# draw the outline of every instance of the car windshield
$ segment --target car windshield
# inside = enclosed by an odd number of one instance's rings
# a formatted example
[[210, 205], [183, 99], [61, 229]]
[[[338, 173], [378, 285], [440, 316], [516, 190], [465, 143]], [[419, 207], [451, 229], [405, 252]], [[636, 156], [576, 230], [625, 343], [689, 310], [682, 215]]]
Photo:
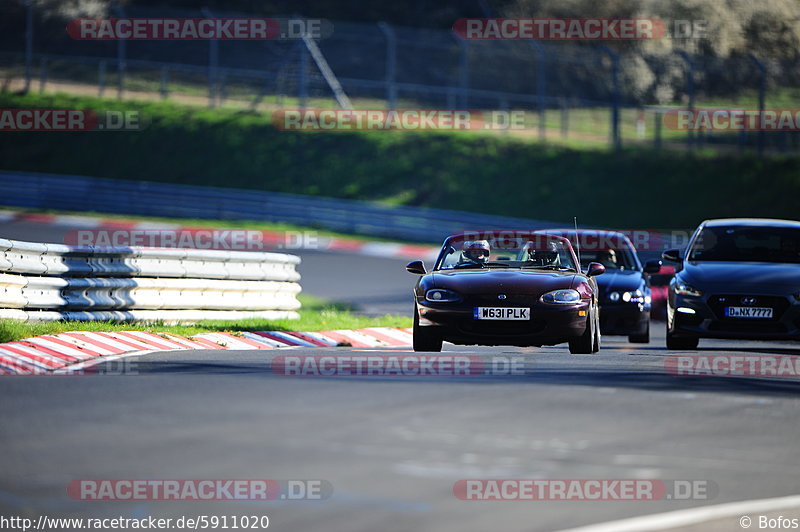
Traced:
[[640, 270], [639, 266], [631, 250], [627, 249], [612, 249], [607, 249], [590, 250], [580, 249], [580, 258], [581, 264], [584, 270], [588, 267], [589, 263], [594, 262], [602, 264], [607, 270], [611, 269], [624, 270]]
[[555, 230], [545, 230], [540, 233], [567, 238], [579, 256], [582, 268], [586, 270], [591, 262], [601, 263], [606, 269], [623, 270], [641, 270], [632, 245], [627, 237], [620, 233], [594, 230], [569, 231]]
[[446, 241], [444, 248], [436, 267], [439, 270], [462, 269], [505, 268], [567, 270], [576, 270], [576, 266], [569, 243], [563, 239], [533, 234], [482, 234], [452, 237]]
[[739, 261], [789, 263], [800, 263], [800, 229], [772, 227], [736, 226], [726, 226], [722, 227], [705, 227], [696, 238], [687, 257], [689, 261]]

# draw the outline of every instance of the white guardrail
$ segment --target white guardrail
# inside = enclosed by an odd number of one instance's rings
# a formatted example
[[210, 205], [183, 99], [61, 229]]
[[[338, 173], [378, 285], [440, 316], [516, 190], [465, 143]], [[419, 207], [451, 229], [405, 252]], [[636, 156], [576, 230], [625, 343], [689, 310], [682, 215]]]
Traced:
[[98, 248], [24, 242], [0, 239], [0, 318], [27, 320], [94, 320], [179, 322], [211, 319], [220, 320], [297, 318], [300, 305], [297, 296], [301, 289], [296, 265], [301, 261], [299, 257], [280, 253], [156, 248]]

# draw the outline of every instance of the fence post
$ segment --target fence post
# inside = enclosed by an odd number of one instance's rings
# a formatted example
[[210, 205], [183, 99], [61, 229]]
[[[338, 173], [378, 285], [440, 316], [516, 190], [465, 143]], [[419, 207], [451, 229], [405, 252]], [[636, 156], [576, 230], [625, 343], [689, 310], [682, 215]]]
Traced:
[[[684, 60], [688, 68], [686, 82], [686, 90], [689, 101], [689, 105], [688, 105], [690, 114], [694, 120], [695, 114], [695, 99], [694, 80], [695, 64], [687, 52], [681, 50], [674, 52]], [[695, 146], [695, 133], [692, 125], [688, 130], [687, 135], [687, 142], [690, 147]]]
[[467, 109], [469, 106], [469, 101], [468, 97], [470, 73], [469, 56], [469, 48], [468, 43], [466, 40], [456, 37], [458, 40], [460, 55], [459, 83], [460, 87], [460, 105], [462, 109]]
[[102, 60], [98, 62], [98, 97], [102, 98], [106, 86], [107, 68], [107, 64], [106, 60]]
[[383, 33], [386, 39], [386, 70], [385, 74], [386, 78], [386, 96], [389, 109], [396, 109], [397, 105], [396, 67], [397, 40], [395, 32], [391, 26], [385, 22], [379, 22], [378, 27]]
[[30, 90], [32, 73], [33, 49], [33, 0], [26, 0], [26, 19], [25, 42], [25, 83], [24, 92], [26, 93]]
[[750, 58], [759, 70], [759, 129], [757, 133], [757, 150], [759, 156], [763, 156], [765, 145], [765, 133], [762, 122], [764, 114], [765, 106], [766, 80], [766, 75], [767, 73], [765, 65], [754, 55], [750, 54]]
[[662, 114], [661, 110], [656, 110], [654, 117], [655, 122], [654, 127], [654, 148], [659, 149], [662, 147]]
[[40, 83], [39, 90], [40, 94], [44, 93], [48, 75], [47, 68], [48, 70], [47, 59], [42, 58], [40, 65]]
[[541, 44], [536, 41], [529, 41], [531, 46], [535, 51], [537, 55], [537, 78], [536, 83], [537, 101], [537, 105], [539, 117], [538, 123], [539, 137], [541, 141], [546, 140], [545, 116], [546, 110], [545, 102], [546, 94], [546, 55]]
[[[126, 70], [126, 39], [117, 39], [117, 75], [118, 73], [117, 85], [118, 99], [122, 99], [124, 91], [124, 82]], [[111, 8], [119, 18], [125, 18], [125, 11], [116, 2], [112, 2]]]
[[308, 53], [307, 48], [301, 41], [299, 49], [300, 56], [299, 59], [299, 90], [300, 108], [303, 110], [307, 108], [308, 100], [308, 78], [307, 74], [308, 64]]
[[[218, 68], [219, 44], [217, 39], [209, 40], [209, 57], [208, 72], [209, 108], [213, 108], [216, 106], [217, 94], [217, 82]], [[207, 8], [202, 8], [201, 12], [206, 19], [213, 19], [213, 13]]]
[[613, 86], [612, 101], [611, 126], [611, 141], [616, 151], [621, 149], [621, 142], [619, 122], [620, 120], [620, 97], [619, 74], [620, 58], [619, 54], [615, 52], [606, 46], [601, 46], [599, 50], [608, 55], [612, 62], [612, 82]]

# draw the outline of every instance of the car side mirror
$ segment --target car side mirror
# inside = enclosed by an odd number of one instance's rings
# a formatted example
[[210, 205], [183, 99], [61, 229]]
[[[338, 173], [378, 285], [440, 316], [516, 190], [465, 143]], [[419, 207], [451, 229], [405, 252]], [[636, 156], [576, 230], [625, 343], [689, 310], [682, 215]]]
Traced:
[[669, 262], [678, 263], [682, 262], [681, 254], [679, 249], [675, 248], [673, 249], [669, 249], [662, 252], [662, 258]]
[[650, 260], [645, 263], [644, 269], [644, 273], [651, 274], [657, 274], [661, 271], [662, 261], [658, 260]]
[[425, 266], [423, 261], [419, 260], [414, 261], [410, 262], [406, 265], [406, 270], [410, 273], [414, 274], [423, 275], [427, 273]]
[[596, 276], [605, 273], [606, 269], [602, 264], [594, 262], [590, 262], [588, 266], [586, 276], [591, 277]]

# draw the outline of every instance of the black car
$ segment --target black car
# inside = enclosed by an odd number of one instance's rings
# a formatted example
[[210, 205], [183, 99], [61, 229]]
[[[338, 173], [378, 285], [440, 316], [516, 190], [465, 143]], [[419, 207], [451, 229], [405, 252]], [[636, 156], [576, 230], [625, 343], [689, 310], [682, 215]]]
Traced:
[[545, 234], [554, 234], [568, 238], [580, 256], [581, 265], [585, 270], [591, 262], [601, 263], [605, 268], [605, 273], [596, 279], [600, 293], [600, 325], [602, 334], [628, 336], [628, 340], [633, 343], [648, 343], [650, 339], [651, 292], [649, 275], [660, 272], [661, 260], [650, 260], [643, 267], [634, 246], [626, 235], [617, 231], [586, 229], [573, 230], [569, 229], [555, 230], [550, 229], [541, 231]]
[[415, 296], [413, 346], [415, 351], [441, 351], [443, 340], [458, 344], [534, 346], [554, 345], [568, 341], [570, 353], [594, 353], [600, 350], [600, 339], [597, 284], [594, 277], [604, 272], [604, 266], [590, 263], [586, 274], [581, 272], [577, 258], [569, 241], [560, 237], [517, 231], [459, 233], [447, 238], [431, 271], [427, 271], [420, 260], [406, 265], [409, 272], [421, 275], [414, 289]]
[[800, 221], [762, 219], [718, 219], [703, 222], [694, 233], [684, 256], [677, 248], [665, 251], [662, 258], [677, 263], [676, 274], [670, 283], [667, 306], [667, 348], [672, 349], [695, 349], [700, 338], [760, 339], [765, 340], [800, 340]]

